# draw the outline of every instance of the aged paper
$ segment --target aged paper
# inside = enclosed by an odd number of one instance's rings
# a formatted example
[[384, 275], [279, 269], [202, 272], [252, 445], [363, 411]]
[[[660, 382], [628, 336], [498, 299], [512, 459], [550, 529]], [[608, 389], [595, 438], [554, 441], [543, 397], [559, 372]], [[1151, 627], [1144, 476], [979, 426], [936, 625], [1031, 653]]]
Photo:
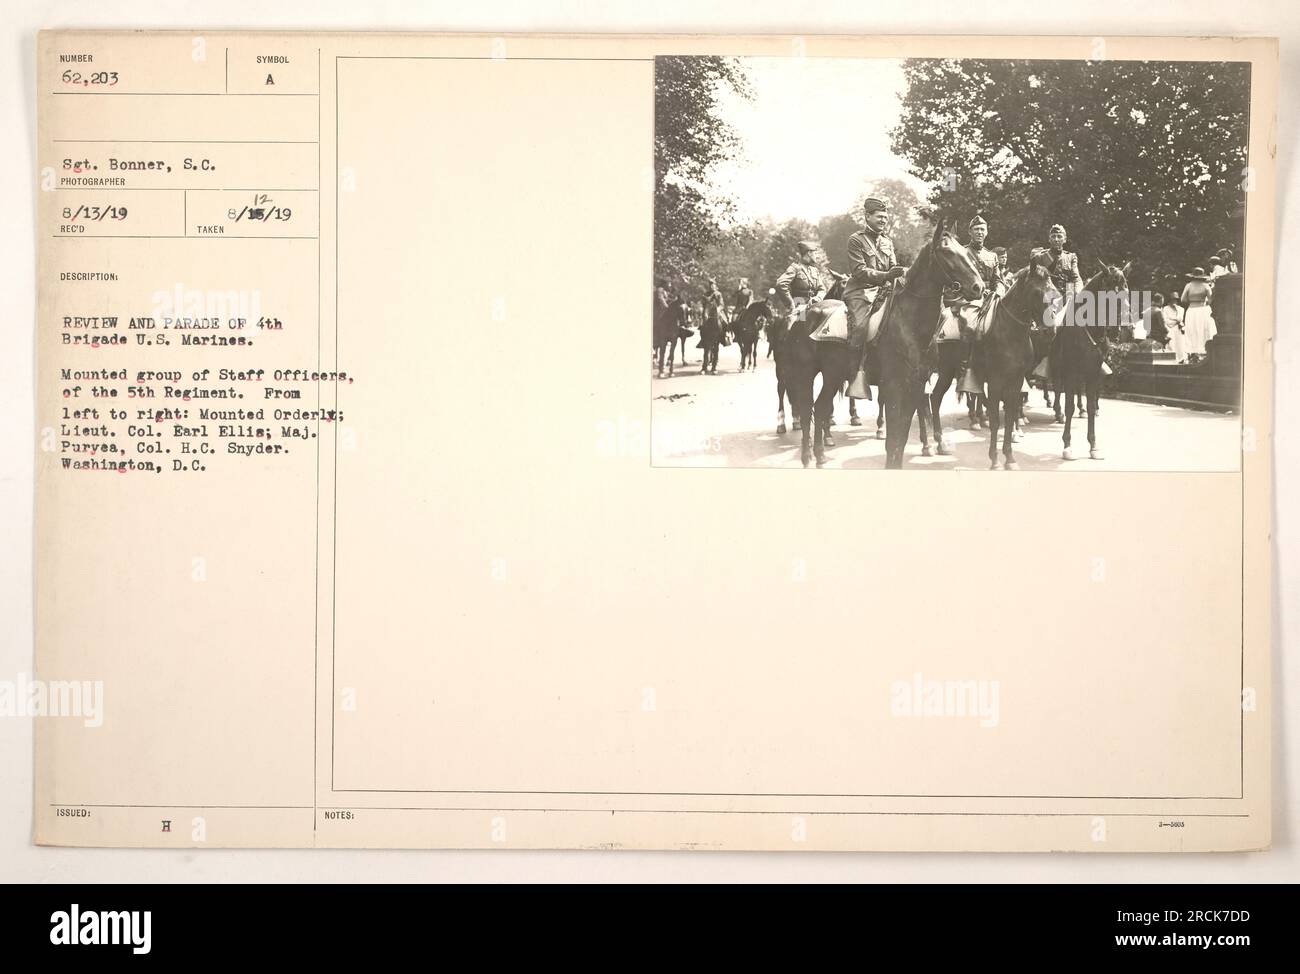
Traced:
[[[568, 37], [51, 31], [38, 39], [39, 210], [37, 671], [15, 698], [44, 701], [37, 739], [36, 842], [72, 846], [409, 847], [1118, 851], [1263, 849], [1269, 842], [1269, 648], [1276, 42], [1266, 39], [970, 37]], [[718, 247], [671, 251], [672, 206], [696, 183], [665, 166], [677, 104], [706, 91], [696, 67], [737, 64], [754, 90], [709, 117], [806, 141], [806, 171], [765, 170], [759, 138], [715, 172], [742, 202], [784, 207], [790, 183], [815, 186], [853, 127], [887, 127], [870, 108], [816, 128], [780, 86], [829, 78], [826, 99], [853, 97], [861, 78], [915, 64], [1205, 65], [1204, 99], [1187, 112], [1211, 152], [1222, 140], [1213, 106], [1241, 97], [1242, 141], [1193, 184], [1240, 184], [1242, 197], [1204, 257], [1231, 250], [1216, 288], [1217, 346], [1191, 311], [1214, 267], [1151, 267], [1175, 226], [1133, 238], [1127, 253], [1089, 253], [1107, 202], [1071, 224], [1084, 276], [1124, 270], [1125, 322], [1097, 337], [1129, 351], [1097, 401], [1070, 399], [1076, 461], [1035, 385], [1008, 455], [946, 398], [936, 399], [952, 451], [924, 457], [907, 436], [901, 470], [885, 472], [886, 446], [871, 435], [884, 385], [858, 403], [866, 425], [848, 426], [843, 397], [825, 458], [819, 425], [777, 433], [769, 332], [744, 372], [737, 348], [751, 299], [709, 302]], [[941, 199], [917, 240], [905, 280], [976, 286], [969, 208], [955, 227]], [[1132, 330], [1151, 304], [1142, 273], [1192, 289], [1174, 313], [1203, 344], [1150, 351]], [[762, 327], [799, 327], [801, 271], [768, 263], [745, 273], [775, 304]], [[1049, 252], [1050, 218], [1035, 239], [1006, 239], [1011, 274]], [[1169, 131], [1109, 147], [1116, 161], [1151, 150], [1177, 163]], [[661, 303], [693, 377], [661, 368]], [[831, 253], [832, 229], [811, 224], [823, 272], [856, 273]], [[815, 202], [771, 214], [776, 222], [833, 215]], [[1070, 119], [1036, 119], [1043, 139]], [[863, 188], [885, 173], [864, 157]], [[720, 344], [721, 374], [699, 373]], [[793, 392], [782, 422], [800, 419]]]

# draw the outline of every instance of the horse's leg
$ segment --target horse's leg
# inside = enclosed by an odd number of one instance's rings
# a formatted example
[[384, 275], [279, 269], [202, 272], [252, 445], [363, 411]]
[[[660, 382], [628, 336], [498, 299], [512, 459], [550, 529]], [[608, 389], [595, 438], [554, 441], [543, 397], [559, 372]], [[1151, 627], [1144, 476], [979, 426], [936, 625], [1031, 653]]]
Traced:
[[941, 403], [953, 380], [953, 375], [947, 370], [941, 368], [934, 388], [929, 398], [930, 414], [932, 420], [937, 453], [942, 456], [950, 455], [950, 451], [943, 437], [941, 417]]
[[897, 469], [901, 464], [895, 462], [898, 455], [896, 448], [896, 431], [901, 425], [901, 416], [893, 385], [886, 385], [883, 381], [879, 388], [878, 407], [882, 419], [888, 415], [888, 419], [885, 426], [885, 443], [886, 469]]
[[932, 453], [928, 439], [928, 421], [927, 417], [929, 404], [926, 396], [924, 382], [916, 390], [916, 394], [914, 402], [914, 409], [919, 428], [919, 436], [922, 447], [922, 456], [929, 457]]
[[791, 404], [796, 420], [796, 429], [801, 429], [801, 461], [804, 467], [809, 467], [812, 458], [811, 449], [811, 439], [813, 431], [813, 398], [812, 393], [813, 379], [809, 377], [805, 383], [802, 375], [796, 385], [795, 395], [792, 395]]
[[892, 385], [887, 392], [882, 386], [882, 397], [884, 401], [886, 416], [886, 441], [887, 469], [901, 469], [906, 443], [906, 435], [903, 431], [902, 416], [902, 407], [903, 390]]
[[916, 406], [915, 388], [908, 381], [900, 382], [895, 381], [887, 389], [882, 386], [881, 393], [887, 415], [886, 442], [887, 469], [902, 469], [907, 441], [910, 436], [912, 414]]
[[785, 401], [787, 397], [787, 390], [784, 381], [783, 370], [778, 362], [776, 370], [777, 380], [778, 411], [777, 416], [777, 435], [785, 434], [787, 430], [786, 422]]
[[[818, 421], [820, 425], [816, 432], [818, 441], [828, 447], [834, 446], [834, 440], [831, 429], [834, 423], [835, 400], [842, 385], [831, 382], [826, 372], [822, 371], [823, 385], [816, 401], [816, 412]], [[824, 422], [822, 422], [823, 401], [825, 402], [824, 411], [825, 411]]]
[[664, 365], [664, 345], [661, 343], [656, 346], [655, 353], [655, 361], [657, 368], [657, 376], [662, 378]]
[[876, 395], [877, 422], [875, 435], [877, 440], [885, 440], [887, 437], [886, 424], [886, 409], [884, 399], [884, 390], [883, 385], [878, 385]]
[[823, 377], [824, 383], [815, 403], [813, 447], [817, 466], [823, 466], [826, 459], [825, 448], [834, 444], [830, 429], [834, 409], [835, 387]]
[[[1013, 450], [1015, 424], [1018, 418], [1020, 394], [1018, 386], [1008, 382], [999, 393], [999, 399], [1004, 412], [1003, 449], [1005, 460], [1004, 469], [1011, 471], [1018, 469]], [[998, 401], [990, 397], [990, 403], [993, 404]], [[997, 426], [993, 425], [994, 435], [996, 435]]]
[[856, 408], [856, 400], [849, 396], [849, 403], [850, 425], [853, 426], [861, 426], [862, 424]]
[[1102, 377], [1099, 373], [1096, 378], [1087, 384], [1088, 420], [1087, 436], [1090, 448], [1090, 459], [1103, 459], [1104, 455], [1097, 445], [1095, 427], [1100, 395], [1100, 389]]
[[1063, 459], [1072, 460], [1076, 459], [1076, 455], [1071, 446], [1071, 432], [1072, 420], [1075, 413], [1075, 397], [1072, 382], [1063, 382], [1057, 393], [1059, 402], [1063, 395], [1065, 399], [1065, 412], [1063, 434]]
[[999, 466], [997, 452], [998, 448], [999, 418], [999, 403], [997, 397], [990, 395], [988, 402], [988, 417], [989, 443], [988, 452], [990, 463], [989, 470], [997, 470]]

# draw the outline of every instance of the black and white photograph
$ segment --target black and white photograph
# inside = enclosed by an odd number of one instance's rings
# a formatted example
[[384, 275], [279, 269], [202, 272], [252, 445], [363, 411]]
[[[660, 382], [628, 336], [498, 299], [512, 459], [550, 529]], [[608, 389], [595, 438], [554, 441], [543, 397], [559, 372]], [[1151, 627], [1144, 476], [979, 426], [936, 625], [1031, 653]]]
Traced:
[[1236, 471], [1245, 447], [1241, 423], [1244, 227], [1253, 176], [1248, 155], [1251, 67], [1247, 62], [1112, 60], [1098, 38], [1087, 60], [889, 59], [687, 56], [656, 59], [652, 416], [653, 464], [667, 466], [968, 470]]

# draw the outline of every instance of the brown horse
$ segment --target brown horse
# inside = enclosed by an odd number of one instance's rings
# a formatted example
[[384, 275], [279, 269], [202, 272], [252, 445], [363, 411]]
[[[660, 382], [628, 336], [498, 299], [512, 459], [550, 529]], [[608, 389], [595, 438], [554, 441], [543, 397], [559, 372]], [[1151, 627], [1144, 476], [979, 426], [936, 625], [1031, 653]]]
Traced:
[[901, 469], [914, 415], [918, 414], [924, 430], [925, 414], [925, 384], [935, 367], [935, 347], [945, 287], [951, 286], [969, 301], [978, 300], [984, 292], [983, 280], [968, 253], [945, 229], [945, 221], [940, 220], [931, 241], [923, 246], [902, 285], [895, 290], [886, 320], [882, 322], [877, 342], [881, 373], [881, 398], [886, 417], [886, 469]]
[[741, 356], [740, 370], [756, 370], [756, 353], [759, 335], [762, 330], [766, 329], [772, 317], [772, 310], [766, 299], [752, 303], [737, 314], [732, 324], [732, 328]]
[[[802, 320], [787, 321], [777, 360], [778, 380], [788, 391], [797, 429], [802, 431], [801, 460], [806, 468], [815, 454], [818, 467], [825, 463], [825, 447], [834, 444], [829, 429], [833, 417], [834, 399], [844, 388], [856, 370], [861, 353], [846, 342], [815, 341], [810, 337], [832, 314], [846, 311], [841, 299], [846, 276], [832, 273], [834, 282], [822, 300], [809, 306]], [[814, 404], [813, 393], [815, 378], [819, 373], [822, 378], [822, 387]]]
[[1096, 420], [1104, 372], [1103, 365], [1109, 350], [1108, 328], [1128, 323], [1130, 317], [1127, 278], [1131, 262], [1121, 267], [1102, 263], [1100, 269], [1075, 296], [1063, 323], [1054, 338], [1050, 367], [1059, 398], [1064, 395], [1066, 408], [1062, 455], [1065, 460], [1076, 460], [1078, 456], [1071, 446], [1071, 427], [1078, 394], [1084, 394], [1087, 402], [1089, 457], [1100, 460], [1103, 456], [1096, 442]]
[[[674, 301], [665, 308], [657, 309], [653, 324], [653, 340], [658, 376], [662, 378], [666, 357], [669, 377], [673, 376], [674, 366], [674, 354], [677, 341], [688, 324], [688, 311], [686, 303], [682, 301]], [[683, 340], [682, 360], [685, 365], [685, 349]]]
[[1018, 272], [1011, 286], [990, 311], [990, 324], [977, 345], [975, 355], [976, 370], [985, 379], [987, 404], [989, 412], [989, 449], [990, 469], [998, 469], [997, 449], [1000, 413], [1003, 418], [1003, 449], [1006, 471], [1019, 469], [1013, 454], [1013, 431], [1021, 409], [1021, 393], [1024, 377], [1035, 363], [1031, 328], [1043, 319], [1045, 309], [1056, 294], [1048, 270], [1039, 261], [1031, 261], [1030, 265]]

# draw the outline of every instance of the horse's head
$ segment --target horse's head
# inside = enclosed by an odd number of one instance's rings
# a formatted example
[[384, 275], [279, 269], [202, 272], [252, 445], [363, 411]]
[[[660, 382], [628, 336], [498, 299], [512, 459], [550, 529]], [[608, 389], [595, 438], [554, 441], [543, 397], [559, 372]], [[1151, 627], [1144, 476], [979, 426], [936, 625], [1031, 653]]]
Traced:
[[834, 281], [825, 294], [825, 299], [830, 300], [842, 300], [848, 276], [837, 272], [832, 269], [829, 272]]
[[1123, 266], [1109, 265], [1104, 262], [1099, 262], [1100, 270], [1098, 277], [1098, 290], [1127, 292], [1128, 288], [1127, 281], [1127, 276], [1131, 269], [1131, 262], [1127, 262]]
[[[1041, 324], [1051, 325], [1052, 310], [1061, 296], [1053, 284], [1047, 265], [1039, 259], [1037, 253], [1031, 253], [1029, 264], [1017, 273], [1012, 289], [1024, 294], [1023, 303], [1018, 302], [1018, 307], [1023, 309], [1027, 320], [1031, 321], [1038, 317]], [[1009, 291], [1006, 298], [1010, 301], [1011, 295]]]
[[983, 279], [967, 251], [946, 228], [946, 220], [940, 218], [931, 241], [923, 249], [913, 266], [922, 275], [934, 275], [934, 282], [940, 290], [957, 291], [966, 301], [976, 301], [982, 297], [984, 290]]
[[1113, 304], [1117, 306], [1118, 314], [1118, 321], [1101, 320], [1103, 325], [1121, 325], [1131, 322], [1132, 316], [1127, 278], [1132, 266], [1131, 261], [1121, 266], [1101, 262], [1095, 291], [1116, 295]]

